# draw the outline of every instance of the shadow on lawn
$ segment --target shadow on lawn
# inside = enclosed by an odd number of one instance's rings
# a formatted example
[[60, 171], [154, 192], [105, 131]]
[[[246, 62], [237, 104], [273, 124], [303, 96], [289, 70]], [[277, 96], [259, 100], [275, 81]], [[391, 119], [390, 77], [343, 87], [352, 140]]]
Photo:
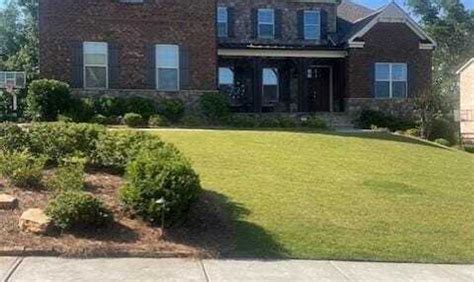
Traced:
[[252, 223], [245, 221], [245, 217], [249, 215], [250, 211], [241, 204], [234, 202], [224, 195], [211, 191], [206, 190], [202, 194], [199, 200], [191, 209], [187, 220], [181, 225], [173, 228], [167, 231], [167, 239], [173, 242], [189, 245], [202, 249], [213, 257], [254, 258], [282, 258], [287, 256], [287, 251], [276, 241], [274, 237], [261, 227]]

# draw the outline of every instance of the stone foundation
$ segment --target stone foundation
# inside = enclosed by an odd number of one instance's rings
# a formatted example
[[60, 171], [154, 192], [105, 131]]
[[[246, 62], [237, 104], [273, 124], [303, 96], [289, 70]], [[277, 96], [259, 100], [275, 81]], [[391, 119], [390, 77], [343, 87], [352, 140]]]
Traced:
[[96, 90], [74, 89], [72, 94], [78, 97], [89, 98], [112, 97], [127, 98], [138, 97], [150, 99], [158, 103], [165, 99], [178, 99], [182, 100], [185, 104], [188, 110], [192, 110], [196, 109], [198, 102], [200, 97], [206, 93], [214, 93], [214, 91], [190, 90], [185, 90], [177, 92], [164, 92], [152, 90], [136, 89], [116, 89]]
[[369, 109], [383, 112], [397, 117], [410, 119], [415, 116], [415, 107], [413, 99], [383, 99], [361, 98], [350, 98], [345, 100], [345, 112], [351, 116], [355, 117], [363, 110]]

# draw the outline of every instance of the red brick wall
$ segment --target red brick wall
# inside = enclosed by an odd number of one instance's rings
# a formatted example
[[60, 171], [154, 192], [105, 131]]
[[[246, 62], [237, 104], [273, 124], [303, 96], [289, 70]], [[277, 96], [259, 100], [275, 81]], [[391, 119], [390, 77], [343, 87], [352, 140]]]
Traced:
[[417, 93], [425, 89], [429, 89], [431, 84], [432, 58], [432, 51], [419, 49], [420, 38], [407, 26], [401, 23], [378, 23], [362, 38], [365, 42], [365, 47], [360, 49], [350, 49], [347, 61], [347, 79], [346, 98], [369, 98], [373, 97], [374, 74], [374, 64], [378, 62], [396, 62], [408, 64], [408, 93], [409, 97], [413, 97]]
[[72, 70], [73, 42], [94, 41], [112, 42], [118, 45], [120, 52], [119, 58], [120, 70], [120, 88], [129, 89], [146, 89], [146, 47], [152, 44], [184, 44], [187, 48], [190, 61], [190, 89], [203, 90], [212, 90], [216, 88], [216, 68], [217, 64], [215, 30], [215, 15], [216, 5], [215, 0], [145, 0], [145, 4], [128, 4], [120, 3], [116, 0], [40, 0], [40, 68], [41, 76], [71, 82], [72, 78]]

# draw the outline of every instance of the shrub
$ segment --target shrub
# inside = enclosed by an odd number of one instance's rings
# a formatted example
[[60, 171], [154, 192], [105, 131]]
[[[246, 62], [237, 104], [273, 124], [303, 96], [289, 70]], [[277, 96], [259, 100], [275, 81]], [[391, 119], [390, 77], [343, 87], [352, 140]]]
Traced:
[[69, 117], [75, 122], [88, 122], [93, 118], [94, 114], [94, 102], [92, 99], [88, 98], [82, 98], [84, 99], [77, 98], [73, 98], [73, 105], [65, 115]]
[[207, 93], [203, 95], [200, 99], [200, 108], [203, 115], [207, 118], [210, 123], [216, 124], [225, 121], [225, 119], [229, 117], [230, 113], [230, 107], [228, 97], [220, 93], [216, 93]]
[[152, 115], [156, 114], [156, 108], [155, 104], [152, 100], [138, 97], [134, 97], [132, 98], [127, 98], [124, 102], [125, 112], [120, 115], [122, 115], [128, 113], [135, 113], [139, 114], [145, 119], [147, 119]]
[[28, 133], [18, 126], [10, 123], [0, 123], [0, 150], [5, 151], [19, 151], [24, 150], [29, 148], [29, 140]]
[[20, 187], [33, 187], [40, 184], [42, 179], [42, 172], [47, 158], [43, 156], [35, 157], [32, 154], [25, 150], [26, 151], [16, 152], [0, 151], [0, 174], [7, 179], [14, 185]]
[[302, 121], [302, 126], [307, 128], [316, 129], [320, 129], [324, 130], [329, 128], [325, 120], [315, 116], [310, 116], [303, 120]]
[[101, 114], [105, 116], [122, 116], [127, 112], [125, 99], [121, 98], [107, 97], [101, 97], [97, 99], [96, 99], [93, 104], [94, 110], [96, 113]]
[[34, 124], [30, 127], [29, 132], [31, 147], [31, 152], [37, 155], [44, 155], [48, 156], [50, 162], [57, 163], [66, 158], [76, 156], [80, 156], [87, 157], [91, 155], [95, 149], [96, 142], [101, 134], [105, 134], [105, 127], [99, 125], [68, 123], [40, 123], [38, 124]]
[[474, 146], [473, 146], [468, 145], [464, 146], [464, 149], [466, 152], [474, 154]]
[[241, 128], [254, 128], [259, 126], [259, 123], [258, 118], [252, 115], [244, 114], [234, 114], [229, 117], [228, 122], [229, 125], [234, 127]]
[[403, 133], [406, 135], [414, 137], [421, 137], [421, 129], [419, 128], [412, 128], [407, 130]]
[[148, 121], [148, 125], [151, 127], [159, 127], [166, 126], [167, 124], [166, 120], [161, 116], [159, 115], [154, 115], [150, 117]]
[[91, 122], [94, 123], [104, 125], [108, 124], [108, 118], [100, 114], [97, 114], [92, 117]]
[[47, 215], [51, 217], [55, 224], [55, 225], [64, 230], [68, 229], [89, 228], [97, 228], [102, 227], [113, 221], [113, 214], [107, 209], [103, 203], [92, 195], [88, 193], [77, 191], [66, 191], [57, 195], [53, 200], [49, 202], [45, 211]]
[[273, 116], [260, 116], [259, 119], [259, 127], [264, 128], [276, 128], [280, 127], [280, 123], [279, 119]]
[[284, 128], [294, 128], [298, 126], [298, 125], [294, 118], [293, 118], [289, 116], [281, 115], [283, 116], [279, 116], [277, 119], [279, 123], [279, 127]]
[[55, 121], [59, 115], [68, 112], [72, 105], [73, 99], [72, 101], [69, 85], [60, 81], [43, 79], [34, 81], [29, 86], [27, 101], [27, 113], [29, 117], [36, 121]]
[[415, 127], [415, 122], [409, 120], [397, 117], [392, 116], [379, 111], [369, 110], [363, 110], [355, 121], [356, 126], [360, 128], [367, 129], [371, 129], [374, 125], [378, 128], [387, 128], [393, 131], [400, 130], [404, 130]]
[[166, 99], [161, 102], [161, 103], [159, 107], [159, 111], [161, 115], [162, 115], [169, 121], [174, 123], [178, 122], [184, 117], [185, 111], [185, 107], [184, 102], [178, 99]]
[[69, 190], [80, 191], [84, 189], [85, 176], [84, 172], [85, 168], [85, 160], [77, 158], [71, 158], [63, 161], [59, 166], [54, 175], [50, 180], [48, 184], [49, 187], [57, 191], [67, 191]]
[[456, 142], [456, 132], [454, 126], [448, 119], [442, 118], [438, 118], [434, 119], [430, 128], [428, 139], [430, 140], [445, 139], [451, 143], [451, 144], [455, 144]]
[[135, 128], [140, 127], [144, 125], [144, 120], [142, 116], [142, 115], [135, 113], [127, 113], [124, 117], [124, 119], [123, 120], [126, 125], [132, 128]]
[[[188, 210], [190, 206], [197, 198], [201, 190], [199, 178], [187, 161], [182, 158], [176, 150], [168, 146], [163, 148], [155, 150], [142, 150], [136, 159], [127, 166], [127, 183], [120, 191], [121, 199], [124, 205], [138, 215], [153, 223], [159, 223], [163, 212], [166, 214], [166, 222], [168, 225], [174, 223], [182, 218]], [[166, 209], [156, 201], [163, 198], [166, 203]]]
[[186, 114], [181, 121], [181, 124], [185, 126], [190, 127], [207, 126], [208, 124], [208, 122], [201, 116], [197, 114]]
[[127, 164], [137, 155], [141, 148], [159, 148], [164, 146], [164, 144], [158, 137], [143, 133], [137, 132], [124, 132], [116, 131], [101, 135], [97, 143], [95, 151], [93, 155], [93, 165], [113, 170], [117, 172], [123, 172]]
[[434, 142], [441, 145], [448, 147], [452, 146], [451, 145], [451, 144], [448, 140], [441, 138], [437, 139]]

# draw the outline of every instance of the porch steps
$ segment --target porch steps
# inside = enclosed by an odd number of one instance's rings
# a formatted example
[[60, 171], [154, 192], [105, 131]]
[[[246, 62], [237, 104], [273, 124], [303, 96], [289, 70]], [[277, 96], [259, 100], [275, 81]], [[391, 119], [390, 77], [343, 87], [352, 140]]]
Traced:
[[326, 121], [326, 122], [331, 128], [338, 129], [354, 129], [353, 118], [349, 115], [345, 113], [316, 113], [314, 115]]

